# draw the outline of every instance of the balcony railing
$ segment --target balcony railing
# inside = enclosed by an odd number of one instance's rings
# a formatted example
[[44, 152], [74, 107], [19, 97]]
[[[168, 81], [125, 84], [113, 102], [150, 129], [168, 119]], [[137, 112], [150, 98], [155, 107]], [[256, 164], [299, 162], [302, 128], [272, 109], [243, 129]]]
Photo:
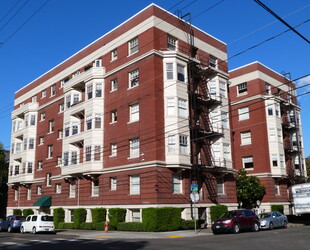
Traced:
[[33, 111], [37, 111], [38, 107], [39, 107], [39, 103], [37, 102], [30, 102], [32, 103], [28, 103], [23, 105], [16, 109], [12, 112], [11, 118], [14, 119], [17, 117], [22, 116], [24, 116], [25, 113]]

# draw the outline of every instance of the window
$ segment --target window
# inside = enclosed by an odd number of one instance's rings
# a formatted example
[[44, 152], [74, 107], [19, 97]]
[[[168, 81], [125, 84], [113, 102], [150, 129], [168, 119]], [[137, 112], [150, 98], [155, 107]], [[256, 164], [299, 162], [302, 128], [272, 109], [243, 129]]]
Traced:
[[139, 209], [132, 209], [131, 211], [132, 215], [131, 213], [132, 217], [132, 222], [141, 222], [141, 214]]
[[118, 82], [117, 78], [113, 79], [111, 81], [111, 91], [114, 91], [118, 89]]
[[64, 103], [60, 103], [62, 104], [59, 104], [59, 113], [64, 112]]
[[134, 175], [130, 176], [130, 194], [140, 194], [140, 176], [138, 175]]
[[230, 145], [228, 144], [223, 144], [223, 148], [224, 158], [227, 159], [231, 159], [230, 150]]
[[69, 192], [69, 197], [71, 198], [75, 198], [76, 194], [76, 186], [75, 182], [71, 182], [73, 183], [70, 183]]
[[247, 92], [247, 83], [245, 82], [246, 83], [242, 83], [238, 85], [237, 86], [238, 94], [246, 94]]
[[19, 175], [19, 165], [15, 165], [15, 170], [14, 175]]
[[136, 70], [129, 72], [129, 88], [131, 88], [135, 87], [139, 85], [139, 71], [137, 68]]
[[41, 98], [47, 97], [46, 96], [46, 90], [43, 90], [41, 93]]
[[168, 49], [171, 50], [175, 51], [176, 50], [177, 40], [177, 39], [171, 36], [168, 36]]
[[117, 156], [117, 144], [116, 143], [112, 143], [111, 146], [111, 155], [109, 156], [113, 157]]
[[57, 162], [58, 168], [62, 163], [62, 157], [61, 156], [57, 156]]
[[129, 55], [134, 53], [138, 52], [138, 47], [139, 49], [138, 42], [138, 37], [135, 37], [135, 38], [129, 41]]
[[38, 102], [37, 101], [37, 96], [33, 96], [32, 99], [32, 103]]
[[228, 113], [226, 112], [222, 112], [221, 115], [221, 120], [223, 128], [228, 128]]
[[27, 173], [32, 173], [33, 169], [33, 162], [28, 162], [27, 167]]
[[176, 144], [175, 139], [175, 135], [169, 135], [168, 138], [168, 152], [171, 153], [175, 153], [175, 148]]
[[135, 139], [131, 139], [130, 142], [130, 158], [135, 158], [139, 157], [140, 153], [140, 148], [139, 143], [140, 145], [140, 139], [138, 138], [133, 138]]
[[279, 183], [275, 181], [275, 193], [276, 195], [280, 195], [280, 188]]
[[175, 103], [174, 98], [167, 98], [167, 115], [174, 115], [175, 113]]
[[91, 99], [92, 99], [93, 95], [93, 85], [91, 84], [87, 86], [87, 96], [88, 100]]
[[46, 158], [52, 158], [53, 156], [53, 145], [48, 145], [48, 157]]
[[115, 177], [111, 177], [110, 180], [110, 185], [111, 185], [110, 189], [113, 191], [115, 191], [117, 188], [117, 178]]
[[272, 141], [276, 141], [276, 132], [275, 128], [269, 128], [269, 140]]
[[136, 104], [133, 104], [129, 106], [130, 112], [130, 116], [129, 118], [130, 122], [134, 122], [139, 121], [139, 103], [134, 103]]
[[62, 192], [62, 188], [61, 184], [56, 184], [55, 187], [55, 192], [56, 194], [60, 194]]
[[86, 121], [86, 126], [87, 130], [93, 129], [92, 128], [92, 116], [87, 116]]
[[251, 156], [247, 156], [242, 158], [243, 162], [243, 167], [246, 168], [253, 168], [254, 166], [253, 161], [253, 157]]
[[65, 126], [65, 137], [68, 137], [70, 134], [70, 123], [66, 123]]
[[280, 154], [280, 167], [283, 168], [285, 167], [284, 160], [284, 155], [282, 154]]
[[185, 67], [181, 65], [178, 64], [177, 67], [177, 79], [180, 81], [185, 82]]
[[18, 188], [14, 190], [14, 200], [18, 200], [19, 198], [19, 188]]
[[24, 138], [24, 150], [27, 150], [27, 144], [28, 146], [27, 142], [27, 138]]
[[113, 123], [117, 122], [117, 110], [112, 110], [111, 113], [111, 123]]
[[27, 148], [31, 149], [34, 149], [34, 138], [29, 138], [29, 147]]
[[73, 96], [73, 105], [79, 103], [80, 99], [80, 95], [78, 93], [74, 93]]
[[37, 186], [37, 195], [42, 195], [42, 186]]
[[111, 61], [116, 60], [118, 56], [118, 54], [117, 49], [113, 49], [115, 50], [112, 50], [111, 55]]
[[43, 111], [40, 115], [40, 121], [41, 121], [45, 120], [46, 116], [46, 113], [44, 112]]
[[277, 102], [275, 105], [275, 114], [278, 118], [279, 116], [280, 112], [279, 108], [280, 110], [279, 105]]
[[30, 125], [33, 125], [31, 126], [35, 125], [36, 121], [36, 115], [31, 115], [30, 118]]
[[27, 113], [25, 116], [24, 122], [25, 120], [25, 127], [28, 127], [29, 125], [29, 116]]
[[46, 176], [46, 186], [51, 186], [51, 173], [47, 173]]
[[271, 116], [273, 115], [273, 106], [269, 105], [268, 104], [267, 110], [268, 108], [268, 115]]
[[187, 136], [184, 136], [180, 135], [179, 140], [180, 153], [183, 154], [187, 154], [187, 146], [188, 148], [187, 140]]
[[21, 150], [21, 143], [16, 143], [16, 153], [19, 153]]
[[181, 174], [173, 174], [172, 177], [172, 192], [175, 193], [181, 193], [181, 182], [182, 178]]
[[220, 194], [224, 194], [224, 182], [223, 178], [216, 178], [217, 186], [217, 193]]
[[278, 141], [280, 141], [281, 143], [282, 139], [282, 129], [277, 129]]
[[96, 161], [100, 161], [101, 159], [101, 146], [95, 146], [94, 156], [94, 160]]
[[72, 135], [74, 135], [78, 133], [78, 122], [73, 122], [72, 127]]
[[240, 133], [241, 137], [241, 145], [246, 145], [251, 144], [251, 131], [245, 131]]
[[238, 109], [239, 120], [244, 120], [249, 119], [249, 108], [247, 107], [243, 107]]
[[43, 162], [42, 161], [38, 161], [38, 168], [36, 169], [41, 170], [43, 169]]
[[101, 128], [101, 116], [98, 114], [96, 114], [95, 117], [95, 128]]
[[265, 83], [265, 87], [266, 93], [267, 95], [271, 94], [271, 85], [269, 83]]
[[71, 95], [67, 95], [69, 96], [66, 96], [66, 107], [69, 108], [71, 107]]
[[77, 164], [77, 151], [72, 151], [71, 154], [71, 164], [73, 165]]
[[277, 155], [273, 154], [272, 157], [272, 165], [273, 167], [277, 167], [278, 165], [278, 159]]
[[50, 94], [51, 97], [56, 95], [56, 85], [54, 84], [52, 85], [50, 91], [51, 89], [51, 96]]
[[91, 146], [87, 146], [85, 149], [85, 160], [87, 161], [91, 161]]
[[208, 82], [209, 87], [209, 91], [210, 93], [213, 97], [214, 98], [216, 97], [217, 93], [217, 86], [216, 82], [211, 80], [211, 81]]
[[27, 190], [27, 200], [31, 200], [31, 187], [28, 187]]
[[187, 101], [183, 99], [179, 98], [178, 101], [178, 115], [184, 117], [188, 116], [187, 115], [187, 106], [186, 108], [187, 104]]
[[63, 163], [64, 161], [64, 166], [68, 166], [69, 164], [69, 152], [64, 152], [64, 158]]
[[167, 80], [169, 80], [173, 79], [173, 63], [166, 63], [166, 76]]
[[54, 131], [54, 120], [50, 120], [49, 123], [49, 133], [53, 133]]
[[94, 67], [96, 67], [97, 68], [102, 66], [101, 61], [101, 59], [96, 59], [94, 63]]
[[102, 97], [102, 84], [100, 83], [96, 83], [96, 97]]
[[222, 81], [219, 81], [220, 95], [222, 97], [226, 97], [226, 82]]
[[209, 66], [212, 67], [216, 68], [217, 64], [217, 59], [215, 57], [211, 56], [210, 57]]
[[92, 183], [92, 196], [99, 196], [99, 180], [97, 179], [95, 180], [93, 180]]

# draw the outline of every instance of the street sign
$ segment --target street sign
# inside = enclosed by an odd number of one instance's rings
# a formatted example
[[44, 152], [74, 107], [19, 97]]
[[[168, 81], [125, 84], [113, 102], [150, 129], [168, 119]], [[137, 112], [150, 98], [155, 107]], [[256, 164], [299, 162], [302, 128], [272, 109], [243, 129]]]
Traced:
[[199, 201], [199, 194], [195, 192], [196, 193], [191, 193], [190, 196], [191, 201], [195, 203]]
[[191, 184], [191, 191], [198, 191], [198, 184]]

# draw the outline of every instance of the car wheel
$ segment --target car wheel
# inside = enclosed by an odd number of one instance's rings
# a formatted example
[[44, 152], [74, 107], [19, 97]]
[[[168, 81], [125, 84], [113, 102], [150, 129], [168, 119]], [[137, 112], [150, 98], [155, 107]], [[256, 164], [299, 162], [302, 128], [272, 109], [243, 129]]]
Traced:
[[23, 235], [25, 233], [23, 225], [20, 229], [20, 231]]
[[36, 228], [34, 226], [32, 229], [32, 234], [36, 234]]
[[214, 232], [213, 230], [213, 234], [216, 235], [219, 233], [215, 231]]
[[287, 227], [287, 221], [284, 221], [284, 223], [283, 228], [286, 229]]
[[11, 233], [12, 233], [12, 227], [10, 225], [8, 228], [8, 232]]
[[258, 232], [259, 230], [259, 224], [255, 222], [252, 228], [253, 233], [254, 232]]
[[235, 232], [235, 234], [240, 232], [240, 228], [239, 224], [234, 224], [232, 230], [234, 234]]
[[273, 224], [271, 221], [269, 224], [269, 230], [273, 230], [274, 229]]

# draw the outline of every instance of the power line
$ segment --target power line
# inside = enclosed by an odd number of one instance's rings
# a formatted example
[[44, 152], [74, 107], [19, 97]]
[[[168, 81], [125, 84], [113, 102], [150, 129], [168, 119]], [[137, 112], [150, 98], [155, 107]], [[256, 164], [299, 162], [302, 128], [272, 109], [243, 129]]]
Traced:
[[19, 0], [14, 4], [16, 5], [13, 5], [10, 9], [3, 17], [0, 21], [0, 23], [7, 17], [14, 8], [18, 5], [21, 0]]

